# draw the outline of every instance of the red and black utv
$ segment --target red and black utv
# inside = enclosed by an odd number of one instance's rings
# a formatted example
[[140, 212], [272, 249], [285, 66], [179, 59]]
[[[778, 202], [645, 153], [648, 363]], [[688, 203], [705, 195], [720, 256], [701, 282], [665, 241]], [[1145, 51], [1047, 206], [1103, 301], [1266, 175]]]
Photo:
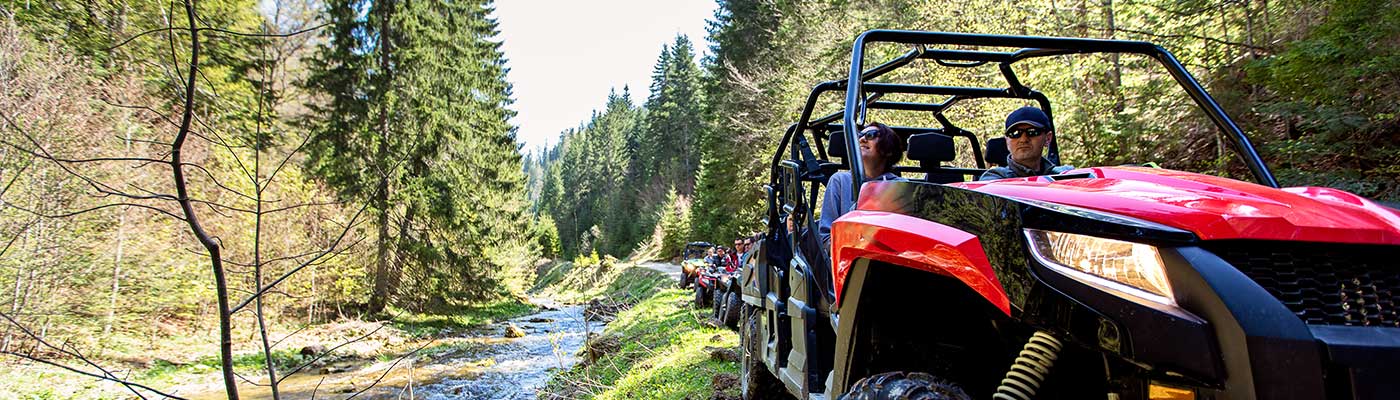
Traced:
[[[723, 297], [719, 297], [719, 292], [725, 290], [737, 273], [737, 266], [733, 264], [733, 259], [721, 254], [731, 250], [722, 246], [715, 247], [721, 253], [706, 258], [704, 265], [697, 268], [694, 283], [694, 302], [695, 308], [714, 307], [713, 316], [720, 318], [720, 308], [724, 306]], [[716, 298], [721, 299], [720, 303], [712, 300]]]
[[[961, 399], [1384, 399], [1400, 393], [1400, 211], [1340, 190], [1318, 187], [1280, 187], [1244, 133], [1168, 50], [1148, 42], [876, 30], [855, 39], [848, 78], [816, 85], [797, 122], [787, 129], [773, 157], [767, 208], [768, 230], [754, 261], [743, 269], [742, 382], [744, 397]], [[1021, 99], [1051, 113], [1052, 99], [1021, 82], [1012, 66], [1060, 56], [1098, 53], [1140, 56], [1162, 67], [1216, 128], [1253, 177], [1253, 183], [1190, 172], [1135, 166], [1094, 166], [1056, 175], [975, 181], [986, 167], [979, 135], [953, 124], [958, 107], [988, 99]], [[907, 158], [919, 164], [896, 167], [903, 179], [865, 182], [856, 134], [872, 112], [922, 112], [930, 126], [894, 126], [907, 141]], [[834, 221], [829, 248], [816, 237], [820, 194], [830, 175], [851, 170], [855, 208]], [[893, 72], [918, 64], [950, 73], [988, 67], [1004, 87], [958, 87], [895, 83], [896, 78], [940, 76]], [[877, 42], [912, 50], [867, 69], [867, 46]], [[841, 109], [826, 116], [812, 114], [824, 92], [845, 94]], [[1052, 142], [1046, 157], [1058, 163], [1059, 148]], [[894, 95], [935, 101], [892, 101]]]

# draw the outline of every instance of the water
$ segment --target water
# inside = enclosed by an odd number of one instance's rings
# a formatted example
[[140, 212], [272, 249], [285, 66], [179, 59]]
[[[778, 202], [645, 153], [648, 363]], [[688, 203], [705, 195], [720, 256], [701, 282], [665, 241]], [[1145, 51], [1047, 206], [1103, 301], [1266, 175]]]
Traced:
[[493, 365], [482, 368], [469, 376], [447, 378], [432, 384], [424, 385], [421, 390], [422, 398], [431, 400], [464, 398], [513, 400], [536, 399], [536, 390], [545, 385], [554, 371], [568, 368], [578, 361], [576, 355], [585, 343], [587, 331], [601, 331], [601, 323], [587, 321], [582, 317], [582, 306], [568, 306], [552, 311], [546, 311], [511, 321], [528, 333], [524, 338], [512, 339], [495, 347], [495, 353], [490, 356], [494, 361]]
[[[546, 384], [554, 372], [569, 368], [577, 362], [576, 355], [583, 346], [588, 332], [600, 332], [605, 325], [584, 320], [581, 305], [562, 306], [545, 299], [531, 299], [546, 310], [509, 321], [527, 333], [522, 338], [503, 338], [505, 324], [452, 337], [416, 344], [430, 348], [448, 346], [449, 350], [397, 360], [377, 361], [355, 361], [331, 365], [341, 371], [327, 373], [311, 370], [286, 377], [278, 387], [283, 399], [346, 399], [353, 396], [357, 399], [493, 399], [506, 400], [535, 399], [537, 390]], [[241, 399], [271, 399], [269, 388], [245, 384], [239, 387]], [[210, 390], [193, 395], [176, 393], [192, 399], [224, 399], [221, 386], [205, 387]]]

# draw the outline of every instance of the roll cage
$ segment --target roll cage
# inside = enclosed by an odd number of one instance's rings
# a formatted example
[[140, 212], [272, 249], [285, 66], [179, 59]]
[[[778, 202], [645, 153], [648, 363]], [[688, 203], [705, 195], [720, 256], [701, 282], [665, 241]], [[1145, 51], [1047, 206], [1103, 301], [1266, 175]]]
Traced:
[[[792, 169], [803, 171], [801, 180], [816, 181], [838, 168], [849, 167], [853, 181], [851, 199], [858, 199], [864, 176], [861, 157], [844, 157], [844, 163], [830, 163], [825, 143], [834, 134], [843, 134], [845, 155], [858, 155], [857, 127], [864, 124], [867, 109], [877, 109], [931, 112], [941, 128], [891, 127], [903, 135], [932, 132], [970, 141], [977, 169], [959, 168], [941, 168], [942, 173], [975, 174], [987, 167], [976, 134], [958, 127], [944, 116], [944, 111], [958, 102], [979, 98], [1004, 98], [1034, 100], [1053, 119], [1054, 114], [1048, 98], [1042, 93], [1022, 84], [1011, 66], [1017, 62], [1029, 59], [1073, 54], [1120, 53], [1145, 55], [1159, 62], [1219, 129], [1252, 173], [1257, 183], [1276, 188], [1280, 186], [1242, 131], [1198, 82], [1170, 52], [1152, 43], [1138, 41], [996, 35], [894, 30], [872, 30], [857, 36], [853, 47], [848, 78], [819, 83], [810, 93], [797, 123], [789, 125], [772, 159], [769, 187], [779, 188], [785, 155], [801, 162]], [[922, 60], [932, 61], [943, 67], [966, 68], [996, 64], [1007, 84], [1005, 88], [934, 86], [869, 82], [874, 79]], [[910, 51], [868, 69], [863, 68], [866, 45], [874, 43], [896, 43], [912, 45]], [[845, 91], [842, 109], [813, 119], [813, 112], [822, 93]], [[947, 96], [942, 102], [930, 103], [886, 101], [880, 99], [887, 94], [906, 94]], [[928, 49], [929, 45], [977, 47], [1016, 48], [1012, 51]], [[1059, 164], [1058, 145], [1052, 141], [1046, 158]], [[898, 167], [897, 171], [910, 171], [909, 167]], [[811, 133], [812, 141], [806, 140], [807, 132]]]
[[682, 258], [689, 256], [692, 252], [697, 251], [702, 253], [715, 245], [707, 242], [688, 242], [682, 250]]

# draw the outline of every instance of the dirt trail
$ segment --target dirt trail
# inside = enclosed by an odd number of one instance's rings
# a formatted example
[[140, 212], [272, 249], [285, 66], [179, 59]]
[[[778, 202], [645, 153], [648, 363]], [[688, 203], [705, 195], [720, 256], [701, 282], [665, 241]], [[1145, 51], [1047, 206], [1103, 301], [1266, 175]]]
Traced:
[[680, 280], [682, 272], [680, 266], [678, 265], [665, 262], [644, 262], [639, 264], [640, 266], [664, 273], [673, 280], [678, 281]]

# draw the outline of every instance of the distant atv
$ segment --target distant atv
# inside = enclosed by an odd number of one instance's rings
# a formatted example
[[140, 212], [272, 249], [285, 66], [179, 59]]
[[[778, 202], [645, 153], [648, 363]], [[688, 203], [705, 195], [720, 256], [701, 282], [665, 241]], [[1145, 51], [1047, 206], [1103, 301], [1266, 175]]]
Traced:
[[724, 273], [715, 265], [707, 264], [699, 269], [693, 286], [694, 294], [693, 304], [696, 309], [702, 309], [712, 306], [712, 299], [720, 277]]
[[683, 249], [680, 256], [681, 261], [682, 273], [678, 286], [682, 289], [688, 288], [694, 281], [697, 275], [697, 270], [709, 264], [704, 260], [709, 249], [715, 245], [705, 242], [689, 242]]
[[[753, 260], [742, 270], [741, 385], [745, 399], [792, 395], [804, 399], [877, 398], [964, 399], [1386, 399], [1400, 393], [1400, 212], [1345, 191], [1319, 187], [1280, 187], [1242, 131], [1168, 51], [1148, 42], [879, 30], [866, 32], [855, 40], [847, 79], [818, 84], [776, 147], [767, 187], [767, 231]], [[1254, 183], [1189, 172], [1130, 166], [1083, 167], [1059, 175], [975, 181], [987, 166], [978, 135], [954, 125], [949, 116], [970, 115], [958, 106], [996, 98], [1036, 104], [1050, 114], [1050, 98], [1022, 83], [1015, 72], [1060, 63], [1050, 57], [1088, 53], [1135, 54], [1160, 64], [1215, 126], [1254, 178]], [[865, 182], [857, 135], [869, 112], [891, 113], [920, 112], [902, 121], [930, 121], [927, 127], [893, 127], [908, 143], [906, 156], [919, 166], [897, 165], [900, 180]], [[835, 221], [827, 247], [817, 235], [820, 185], [839, 170], [850, 170], [855, 208]], [[892, 83], [900, 77], [924, 79], [951, 75], [1004, 78], [1005, 87], [955, 87]], [[887, 62], [865, 69], [866, 45], [880, 42], [911, 45], [912, 50]], [[824, 116], [812, 114], [822, 93], [845, 93], [841, 110]], [[890, 73], [918, 62], [939, 69]], [[1052, 140], [1046, 158], [1059, 164], [1059, 149]]]

